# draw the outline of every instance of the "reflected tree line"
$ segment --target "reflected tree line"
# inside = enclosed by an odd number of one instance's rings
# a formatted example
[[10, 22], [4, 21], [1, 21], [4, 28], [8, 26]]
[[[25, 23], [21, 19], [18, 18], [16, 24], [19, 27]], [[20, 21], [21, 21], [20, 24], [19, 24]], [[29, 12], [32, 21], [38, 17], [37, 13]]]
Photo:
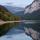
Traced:
[[1, 36], [7, 33], [8, 31], [9, 30], [14, 27], [18, 26], [19, 23], [9, 23], [1, 25], [0, 26], [0, 36]]

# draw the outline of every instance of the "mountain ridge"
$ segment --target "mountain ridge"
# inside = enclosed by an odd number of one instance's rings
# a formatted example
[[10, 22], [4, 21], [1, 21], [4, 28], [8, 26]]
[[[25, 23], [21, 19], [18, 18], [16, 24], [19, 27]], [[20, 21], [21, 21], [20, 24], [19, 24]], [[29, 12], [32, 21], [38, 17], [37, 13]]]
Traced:
[[7, 8], [1, 5], [0, 6], [0, 19], [7, 21], [5, 20], [9, 21], [7, 20], [14, 20], [19, 19], [19, 16], [16, 16], [10, 12]]

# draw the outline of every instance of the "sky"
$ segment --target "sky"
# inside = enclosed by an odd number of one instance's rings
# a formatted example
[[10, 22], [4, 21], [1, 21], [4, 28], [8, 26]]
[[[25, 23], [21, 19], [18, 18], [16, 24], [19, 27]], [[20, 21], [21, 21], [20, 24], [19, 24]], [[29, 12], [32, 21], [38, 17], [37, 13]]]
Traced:
[[0, 0], [0, 4], [3, 5], [8, 5], [20, 7], [24, 7], [28, 5], [34, 1], [32, 0]]

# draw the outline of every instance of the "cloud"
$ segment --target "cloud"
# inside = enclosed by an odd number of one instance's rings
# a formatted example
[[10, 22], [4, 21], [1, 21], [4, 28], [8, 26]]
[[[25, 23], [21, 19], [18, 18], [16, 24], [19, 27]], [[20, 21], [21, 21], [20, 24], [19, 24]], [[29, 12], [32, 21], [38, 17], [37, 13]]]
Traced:
[[30, 1], [26, 0], [0, 0], [0, 4], [7, 5], [13, 5], [21, 7], [25, 7], [25, 6], [30, 4], [30, 2], [31, 4], [33, 0], [28, 0]]

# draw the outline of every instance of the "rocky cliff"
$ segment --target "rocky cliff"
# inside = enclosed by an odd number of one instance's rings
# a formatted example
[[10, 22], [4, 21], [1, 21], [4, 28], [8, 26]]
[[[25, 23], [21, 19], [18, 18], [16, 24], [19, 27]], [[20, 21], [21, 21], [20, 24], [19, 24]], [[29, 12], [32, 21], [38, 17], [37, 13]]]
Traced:
[[24, 15], [25, 19], [30, 20], [28, 19], [33, 20], [40, 20], [39, 16], [40, 18], [40, 0], [34, 0], [32, 3], [25, 8], [24, 13], [25, 17]]
[[[24, 16], [26, 20], [40, 20], [40, 0], [34, 0], [31, 4], [26, 7], [24, 11], [25, 16]], [[25, 28], [25, 33], [31, 37], [34, 39], [32, 40], [40, 40], [40, 23], [35, 23], [37, 24], [31, 24], [28, 26], [26, 25], [27, 28]]]
[[35, 11], [40, 10], [40, 0], [35, 0], [31, 3], [33, 4], [28, 5], [25, 9], [25, 10], [24, 14], [31, 13]]

